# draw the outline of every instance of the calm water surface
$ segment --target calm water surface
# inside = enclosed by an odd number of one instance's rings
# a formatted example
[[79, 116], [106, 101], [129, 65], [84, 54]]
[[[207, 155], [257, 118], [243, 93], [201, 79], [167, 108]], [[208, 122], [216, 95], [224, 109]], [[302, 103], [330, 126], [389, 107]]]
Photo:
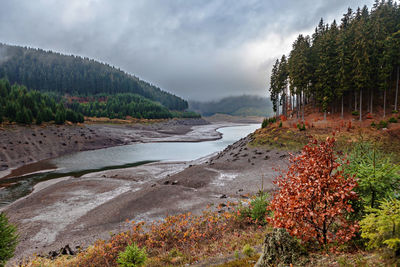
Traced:
[[32, 191], [34, 185], [41, 181], [68, 176], [80, 176], [87, 173], [108, 169], [130, 167], [156, 161], [188, 161], [200, 158], [221, 150], [260, 127], [259, 123], [249, 125], [228, 127], [217, 130], [223, 134], [221, 139], [215, 141], [195, 142], [175, 142], [134, 144], [89, 151], [78, 152], [67, 155], [46, 161], [44, 165], [53, 165], [58, 169], [51, 171], [46, 171], [21, 177], [6, 179], [1, 181], [2, 184], [11, 183], [12, 185], [0, 190], [0, 207], [8, 204], [28, 194]]

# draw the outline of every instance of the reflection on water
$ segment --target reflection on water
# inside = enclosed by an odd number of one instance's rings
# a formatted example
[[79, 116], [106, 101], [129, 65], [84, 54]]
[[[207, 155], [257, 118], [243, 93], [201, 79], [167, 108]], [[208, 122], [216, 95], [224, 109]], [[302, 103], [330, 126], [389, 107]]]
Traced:
[[30, 193], [34, 185], [39, 182], [51, 179], [67, 176], [73, 176], [78, 177], [88, 173], [103, 170], [130, 167], [156, 161], [187, 161], [196, 159], [224, 149], [224, 148], [259, 128], [258, 124], [229, 127], [218, 129], [223, 135], [221, 139], [215, 141], [197, 142], [178, 142], [137, 144], [114, 147], [90, 151], [77, 152], [57, 158], [39, 163], [34, 166], [36, 171], [46, 169], [50, 166], [56, 166], [56, 170], [38, 173], [1, 180], [0, 186], [4, 185], [8, 187], [0, 189], [0, 206], [10, 203]]

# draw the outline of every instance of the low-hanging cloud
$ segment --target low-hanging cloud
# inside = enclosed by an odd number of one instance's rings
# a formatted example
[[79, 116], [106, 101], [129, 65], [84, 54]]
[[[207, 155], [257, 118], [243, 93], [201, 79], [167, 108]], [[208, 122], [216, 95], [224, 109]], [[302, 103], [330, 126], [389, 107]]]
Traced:
[[290, 51], [291, 44], [299, 33], [311, 34], [322, 16], [328, 23], [335, 19], [339, 20], [348, 7], [355, 9], [360, 5], [372, 6], [372, 0], [365, 2], [358, 0], [349, 1], [341, 0], [336, 1], [314, 0], [303, 1], [295, 0], [244, 0], [240, 1], [220, 0], [211, 1], [203, 0], [115, 0], [40, 0], [36, 1], [24, 0], [3, 0], [0, 12], [0, 41], [4, 43], [43, 48], [68, 54], [75, 54], [92, 58], [109, 63], [169, 91], [188, 99], [209, 100], [231, 95], [253, 94], [266, 95], [271, 67], [276, 58]]

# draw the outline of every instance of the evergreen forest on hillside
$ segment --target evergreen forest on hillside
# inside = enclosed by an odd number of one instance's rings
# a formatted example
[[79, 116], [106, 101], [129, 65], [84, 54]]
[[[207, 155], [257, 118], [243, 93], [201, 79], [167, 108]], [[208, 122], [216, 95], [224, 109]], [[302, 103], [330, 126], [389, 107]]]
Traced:
[[159, 88], [111, 66], [91, 59], [72, 55], [64, 55], [40, 49], [36, 49], [16, 46], [12, 46], [0, 43], [0, 77], [6, 77], [12, 84], [16, 83], [24, 85], [30, 89], [46, 92], [52, 92], [62, 95], [87, 96], [102, 94], [112, 95], [120, 93], [133, 93], [146, 98], [152, 101], [158, 102], [170, 110], [184, 111], [188, 106], [187, 101], [167, 92], [163, 91]]
[[359, 117], [359, 121], [367, 113], [383, 111], [383, 117], [389, 112], [398, 113], [398, 95], [400, 64], [400, 7], [393, 1], [377, 0], [370, 11], [366, 6], [359, 8], [354, 12], [349, 8], [339, 24], [335, 21], [326, 25], [322, 18], [312, 37], [300, 35], [293, 44], [292, 50], [288, 56], [284, 55], [273, 66], [269, 91], [274, 110], [279, 116], [279, 110], [285, 115], [289, 115], [288, 110], [295, 107], [298, 116], [304, 117], [304, 106], [310, 104], [319, 107], [326, 117], [327, 112], [338, 113], [351, 112]]
[[7, 79], [0, 79], [0, 124], [5, 120], [22, 124], [30, 124], [35, 123], [40, 126], [43, 122], [49, 122], [53, 121], [57, 124], [63, 124], [66, 120], [73, 123], [84, 122], [84, 116], [93, 117], [102, 117], [124, 119], [128, 116], [140, 119], [157, 119], [180, 118], [197, 118], [201, 115], [188, 111], [170, 111], [165, 106], [136, 94], [128, 93], [124, 93], [113, 95], [98, 95], [87, 98], [69, 98], [53, 93], [43, 93], [36, 90], [29, 90], [24, 86], [16, 84], [11, 86]]
[[39, 125], [45, 122], [55, 121], [56, 124], [62, 124], [67, 120], [74, 123], [83, 122], [84, 118], [82, 114], [74, 111], [65, 107], [61, 101], [61, 98], [54, 95], [44, 94], [34, 90], [28, 91], [26, 87], [15, 84], [11, 86], [8, 80], [4, 79], [0, 79], [0, 122], [3, 122], [3, 117], [7, 119], [11, 122], [15, 122], [23, 124], [31, 124], [34, 122]]

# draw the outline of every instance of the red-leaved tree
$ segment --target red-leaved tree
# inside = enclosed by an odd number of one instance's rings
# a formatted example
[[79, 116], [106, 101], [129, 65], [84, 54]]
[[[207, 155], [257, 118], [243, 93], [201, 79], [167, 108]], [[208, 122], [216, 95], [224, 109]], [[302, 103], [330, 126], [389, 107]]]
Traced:
[[346, 219], [346, 214], [353, 211], [350, 200], [358, 198], [356, 194], [353, 190], [357, 183], [354, 177], [345, 177], [343, 171], [343, 167], [349, 162], [339, 160], [334, 150], [335, 140], [333, 137], [329, 137], [323, 142], [319, 143], [316, 139], [311, 140], [309, 144], [304, 147], [300, 155], [296, 156], [292, 156], [290, 160], [291, 164], [286, 174], [279, 176], [275, 182], [278, 186], [278, 190], [275, 194], [269, 206], [269, 210], [273, 211], [273, 216], [267, 219], [275, 228], [285, 228], [291, 235], [300, 238], [303, 242], [311, 241], [315, 241], [322, 245], [336, 241], [340, 243], [350, 240], [358, 229], [357, 223]]

